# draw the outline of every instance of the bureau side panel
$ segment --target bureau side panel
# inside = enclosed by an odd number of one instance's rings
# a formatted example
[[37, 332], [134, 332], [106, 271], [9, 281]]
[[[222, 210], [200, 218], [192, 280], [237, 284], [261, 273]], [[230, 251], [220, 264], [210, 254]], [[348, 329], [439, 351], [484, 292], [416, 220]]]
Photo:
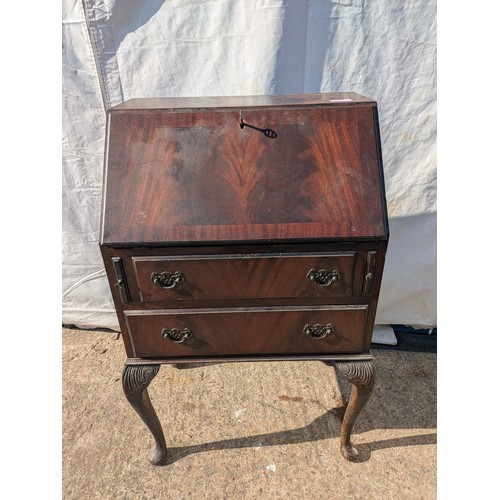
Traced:
[[[367, 318], [367, 325], [364, 344], [364, 349], [367, 353], [370, 349], [376, 316], [377, 305], [379, 297], [386, 255], [388, 240], [385, 240], [378, 243], [378, 245], [371, 250], [367, 252], [364, 276], [365, 276], [365, 281], [369, 274], [373, 273], [373, 283], [370, 287], [370, 292], [368, 297], [366, 297], [370, 302], [370, 307]], [[375, 263], [374, 268], [371, 268], [370, 263], [370, 253], [375, 253]]]
[[132, 346], [128, 333], [126, 323], [123, 312], [127, 302], [123, 301], [124, 294], [123, 296], [118, 286], [118, 277], [116, 272], [116, 268], [113, 264], [113, 258], [119, 258], [121, 262], [120, 264], [123, 268], [125, 276], [127, 276], [127, 269], [130, 273], [131, 271], [128, 267], [127, 259], [123, 259], [112, 249], [106, 247], [100, 246], [101, 253], [106, 271], [106, 273], [116, 312], [127, 356], [130, 357], [134, 357]]

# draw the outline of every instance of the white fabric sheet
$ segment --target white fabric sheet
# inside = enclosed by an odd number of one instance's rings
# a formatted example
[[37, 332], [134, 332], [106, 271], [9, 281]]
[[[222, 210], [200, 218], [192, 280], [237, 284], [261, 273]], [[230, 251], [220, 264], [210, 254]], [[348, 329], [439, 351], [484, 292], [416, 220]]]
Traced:
[[63, 0], [63, 323], [86, 327], [104, 327], [119, 329], [98, 247], [105, 118], [105, 109], [133, 97], [231, 95], [355, 91], [378, 101], [391, 235], [377, 318], [377, 324], [436, 325], [436, 8], [435, 1], [393, 2], [358, 0], [336, 2], [324, 0], [152, 0], [138, 2], [134, 0]]

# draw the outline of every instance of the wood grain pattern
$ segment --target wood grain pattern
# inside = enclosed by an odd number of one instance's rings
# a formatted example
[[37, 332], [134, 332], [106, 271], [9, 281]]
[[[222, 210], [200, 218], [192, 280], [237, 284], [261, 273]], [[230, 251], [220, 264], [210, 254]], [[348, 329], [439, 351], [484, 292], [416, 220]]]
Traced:
[[244, 110], [244, 121], [258, 127], [276, 129], [278, 137], [271, 140], [257, 130], [239, 128], [239, 111], [210, 111], [197, 113], [123, 112], [110, 115], [106, 194], [102, 240], [102, 244], [164, 244], [196, 242], [376, 238], [386, 237], [383, 214], [384, 204], [374, 128], [373, 106], [331, 106], [318, 108], [296, 107], [282, 109]]
[[[134, 357], [165, 357], [188, 356], [193, 357], [217, 355], [254, 354], [277, 354], [350, 353], [362, 352], [368, 305], [359, 306], [320, 306], [308, 308], [282, 308], [272, 307], [257, 309], [250, 308], [215, 310], [211, 309], [199, 310], [172, 310], [135, 312], [130, 310], [125, 313], [130, 338], [134, 348]], [[176, 344], [162, 337], [161, 333], [164, 328], [189, 328], [192, 332], [192, 338], [180, 344]], [[333, 324], [334, 332], [322, 339], [314, 339], [304, 333], [305, 324], [329, 324]]]
[[[236, 254], [201, 257], [178, 256], [166, 257], [133, 257], [136, 281], [143, 301], [157, 301], [180, 300], [266, 298], [319, 297], [327, 298], [338, 297], [348, 297], [352, 295], [352, 289], [355, 253], [339, 253], [335, 255], [325, 255], [291, 254], [287, 256], [266, 254], [259, 256], [248, 254]], [[156, 272], [180, 272], [183, 276], [183, 281], [171, 289], [165, 289], [152, 282], [151, 275]], [[339, 279], [326, 286], [320, 286], [307, 277], [310, 269], [334, 271], [338, 271]]]
[[242, 151], [241, 143], [234, 135], [228, 138], [225, 142], [225, 146], [221, 150], [221, 158], [227, 165], [227, 170], [222, 171], [222, 177], [227, 181], [229, 188], [233, 191], [238, 203], [238, 207], [243, 218], [249, 217], [247, 209], [250, 201], [250, 196], [253, 190], [256, 186], [264, 177], [264, 172], [259, 169], [258, 161], [265, 148], [264, 142], [258, 134], [250, 134], [247, 146]]

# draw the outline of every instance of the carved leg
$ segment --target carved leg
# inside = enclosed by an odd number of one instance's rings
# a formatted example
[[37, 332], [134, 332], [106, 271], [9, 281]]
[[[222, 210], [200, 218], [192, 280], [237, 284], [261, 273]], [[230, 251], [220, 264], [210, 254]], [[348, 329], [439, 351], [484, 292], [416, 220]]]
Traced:
[[375, 373], [373, 361], [364, 361], [340, 362], [335, 362], [339, 373], [349, 382], [353, 384], [351, 394], [342, 423], [341, 432], [341, 453], [344, 458], [349, 461], [357, 460], [358, 452], [351, 442], [351, 432], [356, 419], [368, 400], [373, 390], [375, 379]]
[[147, 391], [147, 387], [159, 371], [161, 365], [125, 365], [122, 376], [122, 381], [123, 389], [128, 401], [150, 430], [155, 440], [155, 445], [148, 454], [148, 458], [153, 465], [160, 465], [165, 461], [167, 452], [165, 440], [160, 422], [152, 405]]

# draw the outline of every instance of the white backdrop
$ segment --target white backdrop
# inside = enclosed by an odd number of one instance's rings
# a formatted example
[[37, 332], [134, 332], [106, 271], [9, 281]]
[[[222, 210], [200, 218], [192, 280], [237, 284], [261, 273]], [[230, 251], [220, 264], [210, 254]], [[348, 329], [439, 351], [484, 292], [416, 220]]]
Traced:
[[376, 323], [436, 326], [436, 1], [389, 2], [380, 0], [169, 0], [63, 0], [63, 323], [86, 327], [119, 328], [104, 272], [98, 245], [106, 108], [133, 97], [231, 95], [354, 91], [378, 101], [391, 235]]

